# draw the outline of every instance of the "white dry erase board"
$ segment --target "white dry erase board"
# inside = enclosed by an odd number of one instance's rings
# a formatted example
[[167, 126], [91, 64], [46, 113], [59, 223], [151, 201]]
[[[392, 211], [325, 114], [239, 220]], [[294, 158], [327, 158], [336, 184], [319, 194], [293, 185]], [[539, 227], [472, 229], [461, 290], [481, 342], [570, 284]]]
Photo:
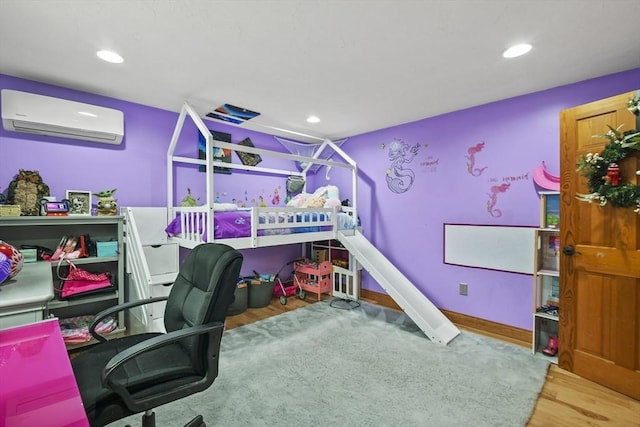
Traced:
[[535, 227], [454, 224], [453, 224], [444, 223], [444, 263], [449, 264], [527, 274], [534, 274], [535, 236]]

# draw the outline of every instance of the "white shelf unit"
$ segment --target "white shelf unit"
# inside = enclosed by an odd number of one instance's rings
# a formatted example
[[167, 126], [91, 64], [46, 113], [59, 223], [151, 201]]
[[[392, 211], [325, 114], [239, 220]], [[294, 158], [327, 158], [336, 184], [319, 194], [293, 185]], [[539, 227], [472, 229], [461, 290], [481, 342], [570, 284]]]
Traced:
[[[540, 192], [541, 202], [540, 222], [541, 228], [536, 229], [535, 240], [533, 286], [532, 311], [533, 315], [532, 352], [557, 364], [557, 355], [551, 356], [544, 354], [542, 350], [548, 345], [549, 337], [558, 336], [558, 330], [560, 303], [560, 279], [559, 264], [561, 247], [560, 242], [560, 231], [557, 227], [559, 216], [558, 203], [559, 192]], [[541, 310], [540, 307], [556, 306], [556, 310]]]
[[[19, 249], [23, 245], [36, 245], [55, 250], [62, 237], [66, 235], [78, 236], [88, 234], [93, 241], [117, 241], [117, 256], [79, 258], [71, 262], [91, 272], [110, 272], [115, 289], [108, 292], [66, 299], [59, 298], [57, 294], [46, 304], [44, 316], [63, 318], [96, 314], [100, 311], [125, 302], [124, 293], [123, 218], [119, 216], [23, 216], [19, 217], [0, 217], [0, 238]], [[48, 279], [55, 289], [60, 289], [61, 282], [56, 273], [57, 262], [50, 262], [51, 275]], [[117, 320], [118, 326], [111, 334], [123, 334], [126, 329], [124, 313], [119, 313]], [[94, 343], [93, 340], [87, 343], [68, 345], [68, 349]], [[67, 271], [65, 266], [61, 271]]]

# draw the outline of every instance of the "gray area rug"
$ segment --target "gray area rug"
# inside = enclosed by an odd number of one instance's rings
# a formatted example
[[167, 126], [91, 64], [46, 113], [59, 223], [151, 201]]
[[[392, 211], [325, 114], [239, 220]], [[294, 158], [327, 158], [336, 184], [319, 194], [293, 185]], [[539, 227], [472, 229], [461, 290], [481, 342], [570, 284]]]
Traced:
[[[405, 314], [363, 302], [359, 308], [344, 310], [331, 307], [328, 300], [225, 332], [223, 336], [219, 376], [208, 390], [156, 409], [156, 419], [159, 426], [181, 426], [197, 414], [202, 414], [208, 426], [524, 426], [529, 418], [545, 379], [549, 362], [533, 355], [526, 349], [464, 331], [446, 346], [432, 343]], [[140, 425], [140, 414], [110, 425]]]

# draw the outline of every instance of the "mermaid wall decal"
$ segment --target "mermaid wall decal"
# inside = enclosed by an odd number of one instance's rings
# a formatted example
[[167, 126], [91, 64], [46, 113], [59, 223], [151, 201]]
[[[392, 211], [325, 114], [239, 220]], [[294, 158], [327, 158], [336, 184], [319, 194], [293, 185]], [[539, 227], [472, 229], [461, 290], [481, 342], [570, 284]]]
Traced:
[[486, 166], [481, 168], [475, 168], [475, 164], [476, 160], [474, 155], [478, 153], [484, 148], [485, 143], [484, 141], [479, 143], [474, 146], [468, 148], [467, 153], [464, 157], [468, 159], [467, 166], [467, 172], [473, 176], [480, 176], [487, 168]]
[[411, 145], [406, 143], [398, 139], [394, 139], [389, 146], [389, 159], [391, 162], [390, 168], [386, 169], [386, 179], [388, 187], [393, 193], [404, 193], [410, 189], [415, 179], [415, 174], [413, 170], [405, 167], [405, 164], [412, 162], [418, 153], [421, 144]]
[[487, 212], [493, 217], [497, 218], [502, 216], [502, 211], [499, 209], [493, 209], [497, 203], [498, 195], [507, 191], [510, 187], [511, 183], [504, 183], [499, 185], [495, 185], [490, 188], [489, 199], [487, 202]]

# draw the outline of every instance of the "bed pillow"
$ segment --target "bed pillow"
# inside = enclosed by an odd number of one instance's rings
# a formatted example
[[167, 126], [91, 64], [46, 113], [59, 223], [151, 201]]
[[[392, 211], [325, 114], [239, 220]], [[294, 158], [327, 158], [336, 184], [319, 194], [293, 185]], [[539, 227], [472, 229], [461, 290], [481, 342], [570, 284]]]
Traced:
[[238, 210], [238, 206], [236, 204], [232, 203], [214, 203], [214, 211], [234, 211]]

